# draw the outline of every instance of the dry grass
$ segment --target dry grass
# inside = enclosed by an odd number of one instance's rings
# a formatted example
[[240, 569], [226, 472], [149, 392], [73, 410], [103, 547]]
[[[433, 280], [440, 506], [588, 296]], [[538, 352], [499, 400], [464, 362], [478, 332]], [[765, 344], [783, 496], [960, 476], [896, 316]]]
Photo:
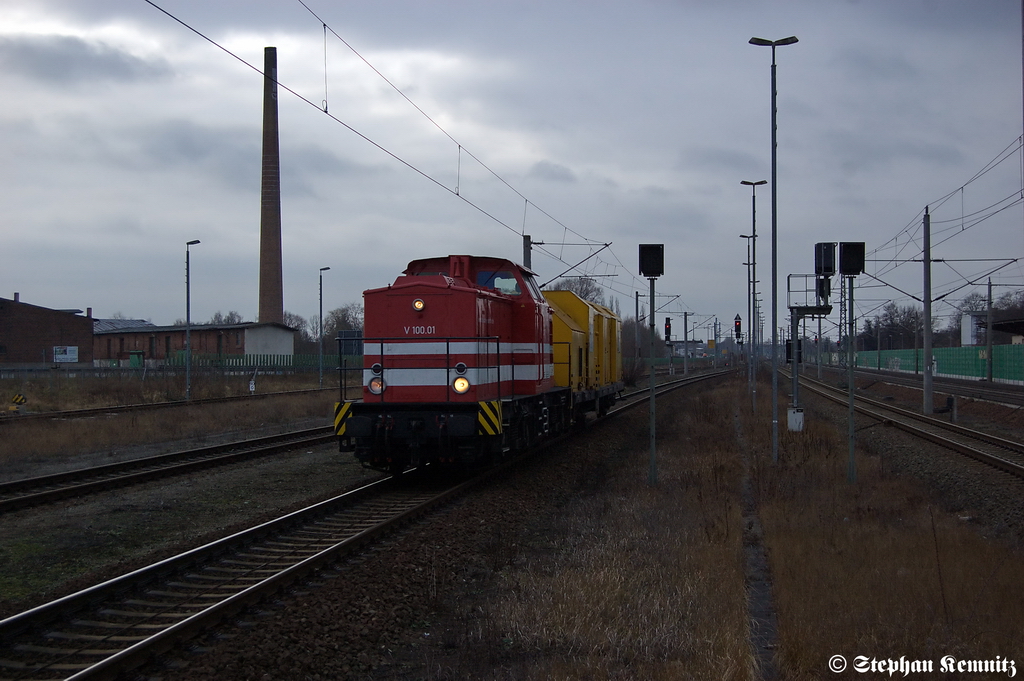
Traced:
[[[0, 451], [0, 479], [39, 474], [70, 465], [91, 465], [107, 462], [102, 460], [74, 462], [70, 460], [92, 453], [110, 453], [149, 444], [202, 439], [214, 435], [280, 427], [294, 421], [329, 418], [337, 394], [326, 389], [322, 393], [274, 396], [238, 403], [178, 406], [152, 411], [103, 415], [75, 420], [30, 420], [21, 422], [15, 417], [6, 418], [0, 425], [3, 441]], [[26, 394], [30, 412], [38, 412], [178, 401], [183, 399], [184, 377], [152, 373], [144, 378], [141, 373], [116, 375], [104, 378], [69, 377], [58, 371], [44, 378], [27, 380], [7, 379], [0, 381], [0, 395]], [[193, 398], [198, 399], [249, 395], [249, 375], [229, 376], [197, 373], [193, 381]], [[319, 377], [313, 374], [269, 375], [256, 377], [259, 394], [315, 388]]]
[[291, 422], [307, 419], [322, 419], [324, 424], [328, 423], [335, 397], [326, 392], [266, 398], [258, 400], [200, 406], [176, 407], [151, 411], [104, 415], [88, 418], [68, 420], [35, 420], [20, 422], [15, 418], [0, 425], [3, 442], [0, 452], [0, 479], [40, 474], [69, 466], [94, 465], [107, 460], [72, 461], [91, 453], [101, 452], [110, 454], [119, 450], [134, 449], [141, 445], [179, 441], [201, 441], [208, 436], [226, 433], [237, 433], [244, 438], [245, 432], [285, 426]]
[[[501, 573], [503, 595], [495, 605], [491, 626], [522, 666], [516, 676], [555, 679], [676, 678], [746, 679], [751, 676], [743, 582], [740, 506], [740, 468], [731, 420], [730, 391], [717, 391], [680, 399], [671, 409], [663, 408], [659, 419], [658, 486], [647, 485], [648, 440], [633, 440], [613, 454], [607, 470], [588, 471], [588, 492], [564, 508], [552, 553]], [[608, 461], [607, 450], [598, 459]]]
[[[111, 374], [105, 377], [84, 377], [59, 371], [54, 371], [32, 378], [0, 379], [0, 398], [5, 404], [15, 394], [22, 394], [29, 398], [25, 408], [32, 412], [42, 412], [179, 401], [185, 399], [185, 377], [183, 372], [171, 373], [137, 371]], [[198, 399], [249, 395], [249, 381], [254, 377], [250, 374], [227, 375], [196, 370], [192, 377], [192, 398]], [[260, 374], [255, 377], [259, 393], [318, 388], [319, 373], [308, 372], [293, 374]], [[325, 370], [324, 385], [337, 387], [338, 382], [336, 369]]]
[[858, 453], [858, 481], [853, 485], [846, 483], [847, 433], [815, 418], [808, 419], [804, 433], [787, 433], [782, 419], [779, 466], [769, 463], [767, 404], [752, 431], [759, 434], [755, 481], [770, 559], [780, 630], [779, 665], [784, 679], [810, 679], [830, 676], [826, 666], [831, 655], [843, 654], [850, 663], [856, 655], [885, 659], [932, 660], [937, 671], [941, 657], [983, 660], [1008, 657], [1024, 663], [1024, 600], [1019, 586], [1024, 578], [1020, 553], [981, 535], [979, 528], [939, 509], [938, 500], [930, 499], [917, 480], [886, 476], [877, 460]]

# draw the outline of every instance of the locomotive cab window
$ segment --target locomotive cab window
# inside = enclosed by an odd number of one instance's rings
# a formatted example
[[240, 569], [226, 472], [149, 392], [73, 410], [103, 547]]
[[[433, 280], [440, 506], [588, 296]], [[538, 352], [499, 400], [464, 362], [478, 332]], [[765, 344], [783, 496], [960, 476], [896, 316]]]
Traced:
[[534, 299], [540, 302], [544, 301], [543, 296], [538, 287], [535, 278], [531, 276], [528, 276], [524, 278], [528, 289]]
[[495, 289], [501, 293], [508, 295], [518, 296], [522, 294], [519, 284], [513, 271], [481, 271], [477, 273], [477, 285], [481, 287]]

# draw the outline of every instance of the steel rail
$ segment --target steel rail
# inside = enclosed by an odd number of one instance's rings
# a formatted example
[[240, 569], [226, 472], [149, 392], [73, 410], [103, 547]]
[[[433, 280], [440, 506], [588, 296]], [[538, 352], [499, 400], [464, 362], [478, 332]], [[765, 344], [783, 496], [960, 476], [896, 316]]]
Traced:
[[[691, 375], [661, 383], [656, 386], [656, 396], [660, 396], [680, 388], [695, 384], [703, 381], [724, 376], [739, 371], [735, 369], [719, 369], [703, 373], [695, 373]], [[618, 399], [626, 401], [649, 396], [650, 387], [644, 387], [623, 395]], [[612, 409], [607, 414], [611, 415], [638, 406], [635, 401]]]
[[[386, 478], [357, 489], [37, 607], [0, 622], [0, 676], [7, 671], [76, 681], [115, 677], [146, 662], [184, 640], [272, 594], [424, 514], [486, 480], [494, 478], [525, 457], [519, 457], [441, 491], [424, 492], [402, 486], [416, 471], [407, 471], [400, 479]], [[657, 387], [658, 396], [730, 373], [723, 371], [688, 377]], [[609, 412], [599, 423], [645, 403], [637, 401]], [[549, 441], [525, 455], [533, 455], [570, 437], [566, 435]]]
[[[889, 425], [894, 426], [923, 439], [958, 452], [1017, 477], [1024, 478], [1024, 446], [1020, 443], [918, 413], [868, 398], [858, 396], [855, 400], [855, 410]], [[838, 403], [845, 404], [849, 394], [841, 390], [802, 376], [801, 382], [811, 391]]]
[[338, 388], [324, 388], [322, 389], [309, 389], [263, 393], [258, 394], [196, 399], [189, 401], [181, 400], [102, 407], [93, 407], [78, 409], [48, 412], [38, 412], [15, 414], [0, 411], [0, 425], [22, 423], [41, 420], [67, 420], [117, 414], [194, 406], [207, 406], [213, 404], [247, 400], [260, 400], [275, 397], [290, 397], [327, 391], [337, 393]]
[[[933, 387], [935, 392], [979, 400], [1015, 406], [1024, 406], [1024, 388], [1010, 384], [1002, 384], [951, 378], [935, 377]], [[905, 372], [897, 372], [885, 369], [875, 369], [864, 367], [856, 367], [855, 374], [862, 378], [868, 378], [881, 382], [922, 390], [921, 376]], [[825, 371], [836, 372], [836, 367], [822, 367]]]
[[[318, 428], [142, 458], [48, 475], [21, 479], [0, 483], [0, 514], [34, 506], [117, 488], [214, 466], [230, 464], [303, 446], [323, 444], [333, 440], [333, 429], [329, 426]], [[708, 374], [699, 374], [660, 385], [680, 384], [684, 385], [691, 381], [721, 374], [712, 372]], [[650, 388], [644, 388], [622, 397], [627, 399], [648, 394]]]
[[404, 489], [392, 479], [385, 479], [116, 578], [14, 616], [0, 622], [0, 641], [5, 652], [0, 660], [0, 676], [10, 672], [74, 679], [111, 678], [143, 663], [175, 644], [302, 578], [314, 570], [426, 512], [480, 481], [478, 477], [436, 493]]
[[0, 513], [79, 496], [215, 466], [224, 465], [306, 446], [322, 444], [333, 441], [333, 427], [326, 426], [317, 428], [141, 458], [115, 463], [0, 483]]

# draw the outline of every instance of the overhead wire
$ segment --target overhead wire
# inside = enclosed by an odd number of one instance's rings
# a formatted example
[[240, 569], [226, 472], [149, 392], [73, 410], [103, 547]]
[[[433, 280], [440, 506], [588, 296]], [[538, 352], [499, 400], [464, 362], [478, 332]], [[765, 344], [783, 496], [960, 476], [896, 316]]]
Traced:
[[[1022, 138], [1017, 136], [962, 185], [928, 204], [931, 225], [949, 225], [933, 232], [932, 237], [947, 235], [930, 244], [933, 249], [1010, 208], [1024, 203], [1024, 185], [1007, 196], [968, 214], [965, 210], [965, 188], [980, 180], [1022, 150]], [[908, 293], [879, 278], [892, 272], [908, 262], [920, 262], [923, 257], [923, 245], [921, 236], [924, 208], [918, 214], [886, 242], [870, 251], [868, 255], [880, 255], [891, 249], [893, 254], [887, 258], [876, 258], [875, 276], [876, 280], [920, 302], [920, 297]], [[961, 198], [961, 214], [954, 218], [937, 220], [934, 215], [953, 197], [959, 194]], [[967, 283], [934, 295], [933, 300], [938, 301], [971, 284]], [[965, 275], [946, 263], [963, 281], [970, 282], [972, 278]], [[996, 271], [1016, 261], [1011, 261], [992, 271]], [[917, 253], [907, 251], [913, 246]], [[1024, 169], [1020, 179], [1024, 184]], [[940, 285], [937, 289], [942, 290], [946, 286]], [[1021, 160], [1024, 164], [1024, 153]]]
[[[606, 263], [610, 267], [630, 274], [629, 290], [624, 291], [619, 283], [597, 281], [599, 285], [617, 295], [629, 297], [644, 284], [631, 269], [625, 266], [613, 249], [607, 247], [602, 241], [588, 237], [575, 230], [530, 199], [463, 145], [439, 123], [418, 105], [327, 23], [303, 0], [297, 1], [319, 22], [323, 31], [324, 49], [324, 98], [320, 105], [274, 78], [275, 85], [301, 101], [313, 107], [364, 141], [424, 178], [458, 198], [494, 222], [511, 232], [521, 236], [525, 235], [528, 209], [532, 206], [544, 216], [563, 229], [563, 236], [570, 232], [586, 242], [591, 249], [597, 247], [608, 248], [615, 258], [616, 263]], [[461, 156], [463, 152], [524, 201], [523, 225], [519, 228], [514, 227], [466, 196], [457, 183], [453, 189], [426, 171], [357, 129], [329, 111], [329, 82], [327, 36], [329, 32], [369, 68], [458, 148], [461, 178]], [[196, 35], [255, 72], [270, 78], [261, 69], [230, 50], [212, 38], [157, 4], [152, 0], [144, 0], [151, 6]], [[568, 265], [561, 252], [556, 254], [545, 248], [535, 247], [537, 251], [559, 262]], [[588, 270], [582, 270], [585, 277]]]
[[452, 142], [458, 146], [460, 153], [464, 152], [497, 179], [517, 195], [533, 206], [547, 217], [570, 232], [581, 238], [592, 241], [597, 245], [601, 244], [581, 234], [572, 229], [530, 200], [503, 177], [469, 150], [432, 117], [411, 99], [406, 93], [387, 77], [327, 23], [303, 0], [296, 0], [333, 35], [378, 76], [419, 113]]
[[[991, 159], [962, 185], [956, 189], [927, 204], [932, 214], [943, 206], [954, 196], [960, 193], [962, 197], [964, 189], [980, 179], [999, 166], [1022, 148], [1021, 137], [1018, 136]], [[898, 267], [900, 263], [896, 262], [902, 255], [908, 245], [914, 242], [914, 235], [920, 228], [924, 208], [891, 238], [871, 251], [869, 255], [877, 255], [893, 243], [897, 251], [889, 262], [881, 266], [879, 274], [884, 274]], [[1009, 199], [1007, 198], [979, 210], [971, 215], [976, 215], [984, 211], [993, 209]], [[906, 234], [908, 238], [903, 248], [899, 248], [900, 238]], [[932, 219], [932, 225], [958, 221], [954, 219], [946, 221], [936, 221]], [[970, 216], [964, 215], [961, 210], [960, 222]], [[1023, 188], [1015, 190], [1014, 194], [1020, 194]], [[994, 212], [1002, 212], [1000, 208]]]
[[[303, 0], [298, 0], [299, 4], [324, 26], [325, 36], [328, 31], [333, 35], [360, 60], [441, 133], [458, 147], [458, 162], [457, 183], [453, 193], [511, 231], [516, 231], [507, 224], [466, 199], [461, 189], [461, 157], [463, 152], [518, 196], [524, 200], [524, 211], [523, 224], [518, 234], [523, 237], [526, 233], [526, 223], [528, 208], [532, 206], [551, 221], [563, 228], [563, 243], [565, 239], [565, 234], [569, 232], [586, 241], [591, 248], [601, 246], [603, 242], [588, 237], [573, 229], [539, 205], [532, 201], [476, 155], [470, 151], [391, 80], [378, 69], [325, 21]], [[564, 246], [557, 255], [545, 249], [539, 249], [542, 253], [563, 264], [569, 264], [564, 258]], [[619, 294], [624, 295], [609, 285], [598, 282], [602, 286]], [[326, 44], [325, 46], [325, 71], [326, 69]], [[326, 114], [326, 100], [323, 108]]]
[[[274, 78], [277, 87], [284, 90], [301, 101], [313, 107], [354, 134], [408, 168], [441, 188], [457, 197], [470, 206], [496, 223], [516, 234], [521, 234], [519, 231], [479, 205], [453, 190], [439, 180], [417, 166], [368, 136], [313, 102], [303, 95]], [[184, 21], [161, 7], [151, 0], [143, 0], [148, 4], [230, 56], [247, 67], [267, 78], [273, 78], [257, 67]]]
[[[565, 234], [569, 232], [586, 241], [591, 248], [603, 245], [601, 241], [589, 238], [572, 228], [524, 195], [503, 177], [468, 149], [388, 78], [325, 21], [303, 0], [297, 1], [315, 18], [323, 24], [325, 32], [329, 31], [358, 58], [438, 130], [453, 143], [457, 145], [459, 162], [457, 177], [461, 179], [461, 156], [463, 152], [517, 195], [524, 200], [524, 211], [523, 224], [519, 234], [525, 236], [528, 209], [531, 206], [554, 223], [563, 228], [563, 243], [565, 239]], [[537, 249], [553, 259], [564, 264], [569, 264], [564, 258], [564, 245], [557, 255], [545, 249]], [[460, 180], [453, 193], [463, 199]], [[626, 295], [609, 285], [599, 282], [600, 285], [622, 295]], [[503, 222], [496, 220], [508, 229], [510, 227]]]

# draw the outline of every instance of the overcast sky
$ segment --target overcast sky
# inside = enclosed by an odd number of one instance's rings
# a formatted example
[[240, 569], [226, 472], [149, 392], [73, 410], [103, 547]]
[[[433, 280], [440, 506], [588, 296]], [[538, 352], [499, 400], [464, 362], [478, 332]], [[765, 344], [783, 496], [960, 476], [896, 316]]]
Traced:
[[[923, 289], [920, 262], [894, 266], [891, 260], [920, 258], [921, 214], [931, 204], [936, 258], [959, 261], [934, 265], [935, 295], [954, 302], [978, 288], [962, 285], [1008, 260], [1024, 254], [1021, 190], [1021, 7], [1017, 0], [702, 1], [366, 2], [304, 1], [324, 24], [296, 0], [155, 0], [155, 4], [260, 70], [265, 46], [277, 46], [281, 85], [280, 106], [285, 310], [307, 317], [318, 314], [318, 269], [324, 266], [324, 310], [360, 300], [363, 289], [390, 284], [411, 259], [455, 253], [496, 255], [522, 261], [522, 232], [546, 244], [533, 252], [533, 265], [543, 283], [610, 242], [580, 270], [595, 275], [631, 317], [635, 291], [648, 291], [637, 270], [638, 243], [664, 243], [667, 263], [657, 292], [678, 296], [657, 315], [676, 317], [717, 315], [727, 332], [736, 313], [746, 318], [746, 240], [751, 228], [751, 190], [739, 181], [770, 179], [770, 48], [748, 45], [749, 38], [799, 37], [798, 44], [778, 48], [778, 256], [780, 309], [786, 306], [786, 274], [812, 272], [814, 242], [865, 241], [872, 277], [859, 277], [858, 314], [874, 315], [882, 302], [911, 305]], [[201, 239], [192, 249], [192, 320], [234, 311], [253, 321], [257, 312], [262, 76], [143, 0], [0, 0], [0, 296], [46, 307], [91, 309], [98, 319], [120, 314], [166, 325], [185, 316], [185, 242]], [[769, 317], [771, 192], [768, 184], [757, 191], [758, 278]], [[1024, 266], [1018, 262], [994, 275], [997, 296], [1024, 284]], [[334, 35], [344, 39], [434, 121], [428, 120]], [[1005, 160], [970, 184], [991, 160]]]

